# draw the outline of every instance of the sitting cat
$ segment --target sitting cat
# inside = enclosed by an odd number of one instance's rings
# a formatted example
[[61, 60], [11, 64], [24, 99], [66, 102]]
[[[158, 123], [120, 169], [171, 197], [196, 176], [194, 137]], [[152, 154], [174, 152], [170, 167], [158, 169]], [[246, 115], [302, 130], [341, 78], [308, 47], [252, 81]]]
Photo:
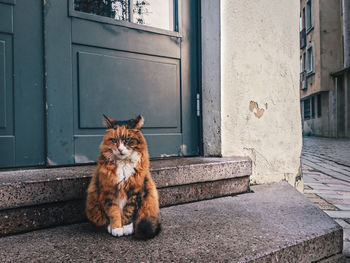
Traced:
[[152, 238], [160, 232], [160, 224], [158, 216], [159, 210], [158, 193], [154, 182], [151, 177], [149, 169], [149, 156], [146, 141], [140, 129], [144, 122], [143, 116], [139, 116], [132, 120], [119, 122], [104, 116], [107, 129], [106, 133], [100, 146], [100, 154], [98, 158], [97, 168], [94, 173], [87, 191], [86, 208], [86, 214], [88, 219], [93, 223], [98, 226], [108, 225], [108, 232], [114, 236], [118, 236], [129, 235], [135, 232], [135, 237], [139, 239], [147, 239]]

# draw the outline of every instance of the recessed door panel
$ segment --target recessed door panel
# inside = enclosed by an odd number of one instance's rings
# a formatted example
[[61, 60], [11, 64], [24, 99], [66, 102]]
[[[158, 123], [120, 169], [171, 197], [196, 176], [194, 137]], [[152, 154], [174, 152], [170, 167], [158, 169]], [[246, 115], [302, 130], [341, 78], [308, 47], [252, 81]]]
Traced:
[[180, 126], [180, 111], [179, 66], [178, 60], [165, 59], [135, 54], [133, 56], [117, 52], [113, 52], [113, 56], [99, 53], [76, 52], [78, 59], [77, 63], [78, 73], [79, 127], [80, 128], [104, 128], [102, 124], [102, 113], [111, 116], [115, 116], [122, 120], [128, 119], [132, 116], [136, 116], [141, 113], [147, 119], [143, 128], [176, 128]]

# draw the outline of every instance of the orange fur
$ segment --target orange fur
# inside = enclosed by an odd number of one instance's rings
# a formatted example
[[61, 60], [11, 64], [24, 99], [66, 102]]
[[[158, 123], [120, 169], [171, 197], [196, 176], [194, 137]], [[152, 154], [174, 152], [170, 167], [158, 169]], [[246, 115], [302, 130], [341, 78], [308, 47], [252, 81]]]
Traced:
[[[107, 128], [108, 128], [100, 146], [100, 153], [96, 169], [94, 173], [87, 191], [86, 208], [86, 215], [91, 222], [98, 226], [102, 226], [109, 223], [111, 229], [121, 228], [131, 223], [135, 224], [136, 236], [143, 239], [152, 237], [159, 232], [160, 227], [158, 217], [159, 210], [158, 193], [154, 182], [151, 177], [149, 169], [149, 156], [146, 141], [140, 129], [143, 123], [143, 118], [140, 116], [123, 125], [116, 125], [113, 120], [105, 116]], [[141, 220], [143, 225], [151, 226], [152, 230], [150, 235], [143, 235], [142, 228], [137, 225]], [[150, 224], [145, 224], [145, 221], [150, 221]], [[125, 207], [121, 207], [124, 203]]]

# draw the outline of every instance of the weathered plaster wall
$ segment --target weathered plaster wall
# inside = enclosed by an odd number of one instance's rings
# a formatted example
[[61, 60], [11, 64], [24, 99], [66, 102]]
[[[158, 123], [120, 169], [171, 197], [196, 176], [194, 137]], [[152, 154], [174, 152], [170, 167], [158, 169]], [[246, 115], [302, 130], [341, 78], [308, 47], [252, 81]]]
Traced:
[[239, 1], [221, 0], [221, 92], [222, 110], [221, 114], [222, 132], [222, 155], [227, 156], [250, 156], [253, 161], [253, 168], [252, 183], [265, 183], [286, 180], [300, 189], [302, 188], [302, 180], [300, 180], [300, 158], [302, 142], [299, 97], [299, 1], [275, 0], [268, 1], [252, 0]]

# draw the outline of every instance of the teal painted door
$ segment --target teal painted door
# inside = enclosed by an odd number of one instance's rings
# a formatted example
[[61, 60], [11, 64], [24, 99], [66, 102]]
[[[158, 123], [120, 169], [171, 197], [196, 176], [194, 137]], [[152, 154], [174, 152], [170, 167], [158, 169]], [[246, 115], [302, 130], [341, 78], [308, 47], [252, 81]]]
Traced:
[[43, 66], [42, 23], [42, 6], [41, 1], [33, 0], [0, 0], [0, 168], [7, 167], [45, 165], [44, 112]]
[[104, 133], [102, 113], [116, 120], [128, 120], [141, 113], [145, 118], [144, 133], [148, 142], [151, 157], [181, 156], [198, 155], [198, 120], [196, 114], [196, 97], [198, 86], [198, 30], [197, 1], [189, 0], [184, 1], [168, 0], [125, 1], [121, 0], [46, 0], [44, 8], [44, 23], [47, 115], [47, 158], [49, 165], [58, 165], [95, 162], [98, 152], [98, 147]]

